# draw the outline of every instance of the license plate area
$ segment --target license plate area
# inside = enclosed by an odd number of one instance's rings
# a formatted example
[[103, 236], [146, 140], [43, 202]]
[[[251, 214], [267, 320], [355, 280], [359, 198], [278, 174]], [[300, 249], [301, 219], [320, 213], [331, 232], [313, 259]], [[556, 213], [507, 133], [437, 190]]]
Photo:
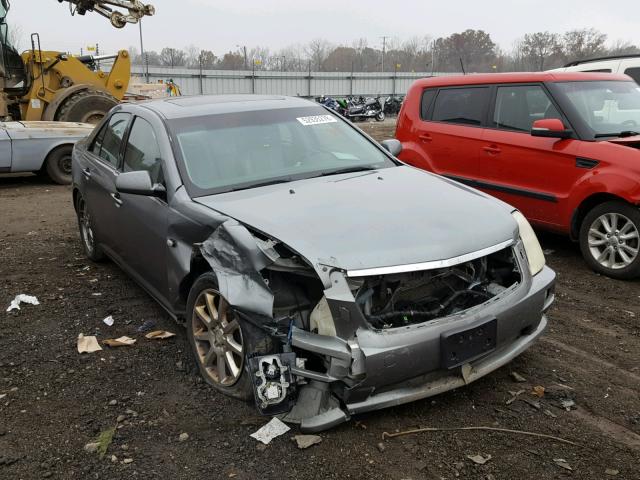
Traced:
[[440, 342], [441, 350], [441, 362], [443, 368], [451, 369], [474, 360], [496, 349], [497, 324], [497, 320], [494, 319], [481, 325], [461, 331], [442, 333]]

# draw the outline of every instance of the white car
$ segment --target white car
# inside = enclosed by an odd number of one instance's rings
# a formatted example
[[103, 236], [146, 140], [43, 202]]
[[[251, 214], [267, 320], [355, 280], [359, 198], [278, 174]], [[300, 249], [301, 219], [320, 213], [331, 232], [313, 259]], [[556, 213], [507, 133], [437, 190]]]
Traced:
[[618, 73], [627, 75], [634, 79], [640, 85], [640, 55], [634, 54], [630, 55], [614, 56], [575, 61], [568, 64], [561, 68], [555, 69], [550, 71], [564, 71], [587, 72]]
[[62, 122], [27, 121], [13, 121], [11, 122], [0, 122], [0, 173], [31, 172], [44, 172], [55, 182], [61, 184], [71, 184], [71, 154], [75, 143], [89, 135], [93, 131], [94, 125], [82, 123]]

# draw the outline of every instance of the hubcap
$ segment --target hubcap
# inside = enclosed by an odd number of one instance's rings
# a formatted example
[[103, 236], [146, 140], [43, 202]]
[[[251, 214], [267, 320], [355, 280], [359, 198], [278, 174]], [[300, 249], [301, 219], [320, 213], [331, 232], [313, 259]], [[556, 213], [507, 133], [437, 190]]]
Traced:
[[229, 307], [228, 303], [216, 290], [208, 289], [200, 293], [196, 300], [192, 314], [192, 329], [198, 361], [204, 368], [208, 376], [214, 383], [224, 386], [230, 386], [236, 383], [242, 374], [244, 359], [244, 346], [241, 328], [234, 314]]
[[87, 249], [90, 254], [94, 251], [94, 236], [91, 225], [91, 219], [87, 209], [84, 200], [80, 200], [79, 209], [80, 224], [82, 236], [83, 241]]
[[64, 155], [64, 156], [60, 158], [58, 163], [60, 169], [63, 173], [67, 175], [71, 175], [72, 173], [72, 159], [71, 155]]
[[588, 244], [591, 255], [601, 266], [611, 269], [622, 269], [632, 264], [638, 255], [639, 247], [639, 234], [638, 229], [634, 223], [624, 215], [616, 213], [607, 213], [597, 218], [590, 227], [588, 237]]

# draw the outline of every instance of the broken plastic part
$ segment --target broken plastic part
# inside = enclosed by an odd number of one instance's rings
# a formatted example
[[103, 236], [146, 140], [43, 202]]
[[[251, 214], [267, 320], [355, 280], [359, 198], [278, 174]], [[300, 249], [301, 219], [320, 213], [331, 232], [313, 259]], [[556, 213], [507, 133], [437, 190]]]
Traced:
[[295, 402], [296, 385], [292, 375], [292, 369], [296, 364], [296, 353], [277, 354], [250, 358], [249, 362], [257, 408], [263, 415], [275, 415], [288, 412]]

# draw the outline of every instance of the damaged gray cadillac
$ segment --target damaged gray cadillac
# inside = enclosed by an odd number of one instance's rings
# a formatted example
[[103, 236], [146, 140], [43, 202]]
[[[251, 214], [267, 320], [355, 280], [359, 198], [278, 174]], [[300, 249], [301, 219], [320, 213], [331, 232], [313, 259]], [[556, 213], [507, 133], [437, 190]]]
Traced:
[[546, 313], [554, 299], [555, 273], [547, 267], [536, 235], [521, 213], [504, 203], [461, 184], [406, 165], [395, 158], [403, 146], [395, 139], [379, 144], [343, 118], [320, 105], [300, 98], [248, 95], [174, 98], [116, 106], [88, 138], [77, 143], [73, 153], [73, 197], [84, 251], [93, 262], [109, 256], [165, 308], [171, 316], [184, 325], [198, 367], [205, 380], [223, 394], [254, 402], [261, 413], [299, 424], [302, 431], [317, 432], [347, 421], [352, 415], [426, 398], [471, 383], [511, 361], [535, 342], [547, 327]]

